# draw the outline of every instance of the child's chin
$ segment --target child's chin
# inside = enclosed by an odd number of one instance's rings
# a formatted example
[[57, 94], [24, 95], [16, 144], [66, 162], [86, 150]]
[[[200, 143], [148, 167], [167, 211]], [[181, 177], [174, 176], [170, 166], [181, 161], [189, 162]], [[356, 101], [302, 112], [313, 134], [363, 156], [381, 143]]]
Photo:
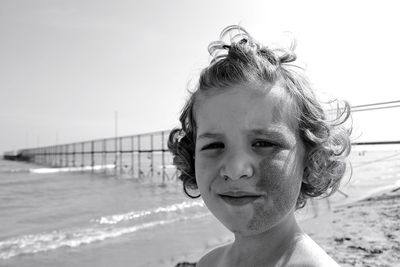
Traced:
[[237, 228], [232, 228], [230, 229], [228, 228], [232, 233], [236, 235], [245, 236], [251, 236], [260, 234], [266, 231], [269, 228], [255, 229], [250, 229], [246, 227], [235, 227]]
[[258, 225], [258, 227], [256, 227], [249, 225], [249, 222], [235, 223], [234, 225], [231, 221], [230, 223], [223, 223], [226, 228], [236, 235], [247, 236], [256, 235], [262, 233], [266, 231], [271, 228], [267, 226], [269, 225]]

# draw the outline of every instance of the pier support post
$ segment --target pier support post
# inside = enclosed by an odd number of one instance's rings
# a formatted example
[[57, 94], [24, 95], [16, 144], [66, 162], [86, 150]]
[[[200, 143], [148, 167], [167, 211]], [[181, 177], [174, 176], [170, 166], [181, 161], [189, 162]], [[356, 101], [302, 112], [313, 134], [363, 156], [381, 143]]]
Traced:
[[106, 144], [106, 139], [103, 139], [102, 142], [102, 164], [101, 162], [102, 168], [104, 173], [106, 173], [106, 168], [105, 166], [107, 165], [107, 161]]
[[67, 145], [69, 144], [65, 145], [65, 163], [66, 167], [69, 167], [69, 145]]
[[163, 130], [161, 135], [162, 139], [162, 184], [166, 183], [165, 182], [165, 170], [166, 172], [165, 164], [165, 160], [164, 143], [164, 132]]
[[151, 157], [150, 170], [150, 174], [152, 178], [154, 175], [154, 151], [153, 153], [154, 147], [154, 136], [155, 135], [151, 134]]
[[138, 178], [141, 178], [142, 174], [141, 176], [142, 173], [141, 166], [141, 150], [140, 152], [141, 148], [141, 135], [138, 135]]
[[63, 167], [63, 146], [60, 146], [59, 149], [59, 156], [60, 160], [59, 167]]
[[91, 141], [91, 171], [94, 172], [94, 164], [95, 166], [94, 157], [94, 141]]
[[117, 174], [118, 165], [117, 167], [118, 161], [118, 142], [117, 133], [116, 136], [114, 138], [114, 150], [115, 154], [114, 161], [114, 175], [118, 175]]
[[75, 167], [76, 167], [76, 143], [72, 144], [73, 148], [72, 157], [73, 158], [72, 161], [72, 166]]
[[131, 173], [133, 179], [134, 177], [134, 136], [131, 136]]
[[81, 155], [81, 167], [83, 168], [85, 163], [84, 159], [85, 155], [85, 149], [84, 142], [82, 142], [81, 145], [81, 150], [82, 148]]
[[123, 155], [122, 142], [122, 137], [119, 137], [119, 163], [120, 169], [119, 174], [122, 175], [123, 169], [123, 157], [122, 159]]

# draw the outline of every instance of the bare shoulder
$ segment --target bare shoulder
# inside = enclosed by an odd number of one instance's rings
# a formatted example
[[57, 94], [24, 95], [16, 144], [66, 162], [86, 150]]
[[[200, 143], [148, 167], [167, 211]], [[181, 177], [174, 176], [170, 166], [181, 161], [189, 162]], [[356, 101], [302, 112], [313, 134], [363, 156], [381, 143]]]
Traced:
[[217, 266], [220, 261], [222, 257], [222, 256], [226, 250], [227, 247], [231, 245], [229, 244], [214, 249], [209, 252], [202, 257], [199, 261], [196, 266], [198, 267], [202, 267]]
[[290, 262], [289, 266], [294, 266], [298, 267], [302, 266], [313, 267], [313, 266], [317, 267], [339, 267], [339, 264], [334, 260], [314, 241], [307, 235], [303, 234], [299, 239], [294, 249]]

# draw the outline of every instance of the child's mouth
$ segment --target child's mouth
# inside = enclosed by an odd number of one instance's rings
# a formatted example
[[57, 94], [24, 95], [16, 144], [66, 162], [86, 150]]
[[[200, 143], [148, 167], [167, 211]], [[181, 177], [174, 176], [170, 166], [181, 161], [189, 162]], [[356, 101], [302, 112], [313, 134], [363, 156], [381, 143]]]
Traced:
[[261, 196], [252, 195], [250, 196], [236, 196], [220, 195], [221, 198], [228, 204], [235, 206], [240, 206], [248, 204], [253, 202]]

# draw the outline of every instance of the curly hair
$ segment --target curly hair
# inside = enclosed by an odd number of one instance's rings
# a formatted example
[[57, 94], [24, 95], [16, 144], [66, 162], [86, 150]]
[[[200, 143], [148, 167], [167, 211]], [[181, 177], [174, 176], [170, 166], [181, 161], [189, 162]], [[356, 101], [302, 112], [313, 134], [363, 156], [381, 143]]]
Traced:
[[[329, 119], [321, 104], [317, 99], [302, 68], [291, 63], [295, 61], [294, 44], [288, 49], [266, 47], [257, 42], [241, 26], [229, 26], [222, 31], [219, 41], [213, 42], [209, 45], [208, 50], [212, 57], [211, 63], [201, 71], [198, 83], [184, 107], [180, 116], [181, 127], [173, 129], [169, 136], [168, 147], [173, 156], [173, 163], [177, 167], [179, 179], [183, 181], [184, 192], [190, 197], [195, 198], [200, 196], [191, 196], [186, 189], [194, 190], [198, 189], [195, 177], [195, 163], [194, 158], [196, 139], [196, 131], [195, 108], [200, 94], [209, 95], [221, 90], [228, 90], [233, 85], [249, 83], [262, 84], [273, 84], [278, 83], [284, 87], [290, 96], [294, 99], [299, 135], [305, 146], [305, 154], [306, 160], [300, 192], [296, 205], [296, 209], [304, 207], [308, 198], [331, 195], [337, 190], [346, 169], [346, 159], [350, 152], [351, 146], [350, 141], [351, 127], [344, 127], [345, 122], [350, 118], [350, 106], [346, 101], [342, 101], [343, 107], [337, 106], [335, 115], [333, 119]], [[223, 41], [227, 36], [231, 36], [228, 43]]]

